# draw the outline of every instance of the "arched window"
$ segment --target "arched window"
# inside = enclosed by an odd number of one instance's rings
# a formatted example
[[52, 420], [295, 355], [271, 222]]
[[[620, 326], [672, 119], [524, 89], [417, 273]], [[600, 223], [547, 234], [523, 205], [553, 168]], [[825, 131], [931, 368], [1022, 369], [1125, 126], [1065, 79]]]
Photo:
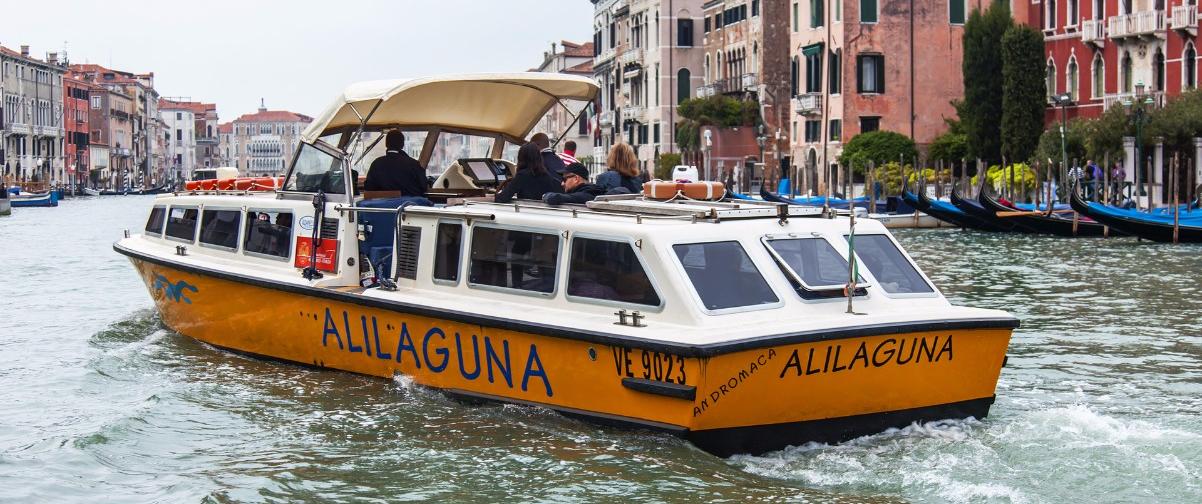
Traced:
[[1066, 79], [1066, 91], [1074, 102], [1078, 101], [1079, 97], [1078, 92], [1078, 66], [1075, 57], [1071, 57], [1067, 68]]
[[1121, 90], [1122, 93], [1131, 93], [1133, 90], [1133, 65], [1131, 56], [1129, 51], [1124, 51], [1120, 66]]
[[711, 56], [708, 54], [706, 54], [704, 65], [704, 77], [707, 84], [712, 82], [711, 65]]
[[1195, 47], [1192, 42], [1187, 44], [1183, 56], [1183, 87], [1189, 89], [1193, 89], [1197, 87], [1197, 75], [1196, 70], [1197, 64]]
[[1052, 98], [1056, 93], [1056, 69], [1053, 60], [1049, 59], [1046, 68], [1046, 92], [1049, 102]]
[[1105, 92], [1105, 83], [1104, 78], [1105, 74], [1104, 67], [1104, 60], [1101, 53], [1096, 53], [1093, 60], [1091, 77], [1092, 91], [1091, 97], [1096, 98], [1100, 98], [1104, 96]]
[[797, 56], [794, 56], [791, 61], [790, 88], [792, 96], [798, 96], [799, 71], [799, 60]]
[[724, 78], [723, 55], [721, 51], [719, 51], [716, 56], [715, 73], [715, 80], [720, 80]]
[[678, 104], [690, 98], [691, 84], [691, 76], [690, 71], [686, 68], [682, 68], [678, 70], [677, 78], [678, 84], [677, 96], [678, 94]]
[[1153, 89], [1156, 91], [1164, 91], [1165, 87], [1165, 59], [1162, 51], [1158, 48], [1153, 58]]

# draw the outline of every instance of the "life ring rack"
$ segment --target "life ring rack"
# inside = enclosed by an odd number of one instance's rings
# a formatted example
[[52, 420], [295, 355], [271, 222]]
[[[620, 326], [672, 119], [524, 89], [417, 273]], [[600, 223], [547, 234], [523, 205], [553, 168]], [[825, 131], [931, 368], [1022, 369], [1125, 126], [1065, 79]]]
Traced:
[[186, 191], [274, 191], [283, 188], [283, 177], [239, 177], [235, 178], [211, 179], [185, 182]]

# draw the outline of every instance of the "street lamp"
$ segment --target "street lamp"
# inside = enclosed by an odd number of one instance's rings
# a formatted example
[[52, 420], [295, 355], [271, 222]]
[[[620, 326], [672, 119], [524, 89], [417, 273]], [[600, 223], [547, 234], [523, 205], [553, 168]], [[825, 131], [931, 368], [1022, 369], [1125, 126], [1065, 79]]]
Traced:
[[1144, 88], [1144, 84], [1141, 82], [1135, 85], [1135, 90], [1134, 101], [1130, 98], [1124, 99], [1122, 103], [1124, 107], [1129, 113], [1135, 124], [1136, 132], [1135, 143], [1136, 141], [1136, 149], [1135, 162], [1133, 167], [1135, 182], [1135, 194], [1139, 194], [1140, 170], [1142, 163], [1142, 128], [1144, 124], [1148, 119], [1146, 109], [1155, 103], [1151, 96], [1142, 99]]
[[1061, 108], [1061, 118], [1060, 131], [1062, 151], [1062, 167], [1067, 168], [1066, 130], [1066, 107], [1073, 105], [1072, 96], [1068, 93], [1065, 93], [1053, 96], [1053, 103]]
[[[756, 138], [756, 141], [759, 148], [759, 158], [756, 160], [760, 163], [764, 163], [764, 152], [768, 138], [766, 135], [765, 125], [761, 124], [758, 127], [758, 134]], [[750, 189], [751, 182], [752, 178], [751, 174], [748, 174], [747, 181], [747, 189]], [[766, 166], [765, 162], [764, 166]]]

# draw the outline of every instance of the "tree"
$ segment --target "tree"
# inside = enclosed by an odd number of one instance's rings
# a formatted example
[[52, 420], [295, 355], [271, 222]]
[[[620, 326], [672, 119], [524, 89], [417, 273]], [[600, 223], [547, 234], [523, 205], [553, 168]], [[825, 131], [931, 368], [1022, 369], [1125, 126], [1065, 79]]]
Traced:
[[1000, 160], [1001, 145], [1000, 140], [1000, 120], [1003, 111], [1002, 98], [1002, 39], [1007, 29], [1013, 25], [1008, 6], [1005, 2], [994, 2], [984, 14], [975, 8], [964, 27], [962, 69], [964, 85], [964, 99], [957, 111], [965, 127], [970, 155], [990, 161]]
[[907, 162], [912, 162], [917, 156], [917, 150], [914, 141], [902, 134], [890, 131], [880, 130], [856, 135], [845, 145], [838, 161], [845, 166], [852, 166], [859, 173], [863, 173], [869, 161], [877, 165], [899, 160], [903, 156]]
[[[1095, 121], [1080, 119], [1075, 119], [1067, 123], [1064, 146], [1070, 164], [1075, 159], [1082, 165], [1090, 156], [1086, 148], [1087, 140], [1095, 126]], [[1061, 154], [1061, 141], [1060, 124], [1058, 122], [1042, 132], [1037, 139], [1037, 145], [1030, 154], [1030, 159], [1032, 166], [1037, 161], [1045, 170], [1050, 160], [1058, 166], [1062, 159]], [[1103, 161], [1099, 158], [1095, 159], [1099, 164]]]
[[1003, 66], [1002, 91], [1002, 112], [1000, 129], [1001, 153], [1011, 161], [1026, 161], [1030, 159], [1040, 139], [1046, 105], [1046, 88], [1043, 80], [1035, 78], [1044, 71], [1044, 39], [1040, 32], [1026, 25], [1015, 25], [1008, 29], [1002, 39], [1002, 60]]
[[1172, 152], [1185, 153], [1191, 157], [1194, 151], [1193, 138], [1202, 137], [1202, 91], [1192, 90], [1183, 93], [1174, 99], [1168, 101], [1163, 108], [1151, 112], [1149, 121], [1145, 130], [1147, 134], [1144, 140], [1144, 145], [1150, 145], [1156, 137], [1162, 137], [1166, 150]]
[[929, 146], [928, 155], [928, 161], [932, 163], [940, 161], [947, 163], [953, 163], [958, 164], [968, 157], [969, 153], [967, 142], [967, 137], [964, 133], [960, 133], [950, 130], [935, 137]]

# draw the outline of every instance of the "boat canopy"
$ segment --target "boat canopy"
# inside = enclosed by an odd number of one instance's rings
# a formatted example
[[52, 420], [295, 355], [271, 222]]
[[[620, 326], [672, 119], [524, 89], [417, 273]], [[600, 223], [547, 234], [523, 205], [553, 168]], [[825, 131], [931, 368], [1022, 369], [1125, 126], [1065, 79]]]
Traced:
[[593, 79], [556, 73], [525, 72], [453, 75], [423, 78], [370, 81], [352, 84], [304, 130], [300, 138], [309, 144], [329, 134], [356, 130], [362, 124], [367, 131], [394, 128], [438, 127], [444, 129], [498, 134], [512, 140], [521, 140], [549, 110], [558, 104], [568, 107], [565, 102], [588, 103], [599, 93], [599, 87]]

